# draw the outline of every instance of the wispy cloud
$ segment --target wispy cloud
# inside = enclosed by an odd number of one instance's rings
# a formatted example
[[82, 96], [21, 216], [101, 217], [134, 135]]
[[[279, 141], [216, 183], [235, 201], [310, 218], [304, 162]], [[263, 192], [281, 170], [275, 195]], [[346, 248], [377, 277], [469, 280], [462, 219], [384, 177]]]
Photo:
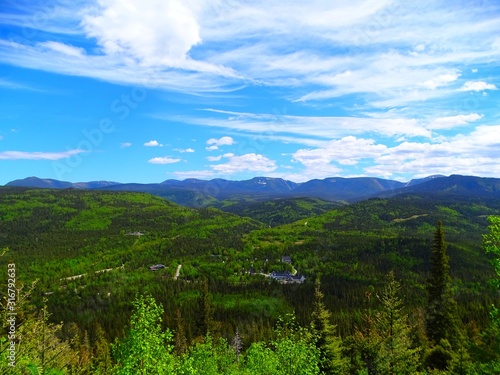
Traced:
[[174, 158], [168, 157], [157, 157], [150, 159], [148, 162], [152, 164], [172, 164], [177, 163], [181, 161], [181, 159]]
[[132, 146], [132, 143], [128, 142], [123, 142], [125, 143], [121, 143], [120, 146], [122, 148], [128, 148]]
[[[137, 84], [192, 93], [233, 89], [249, 84], [289, 87], [289, 99], [303, 101], [321, 101], [351, 94], [359, 94], [366, 105], [385, 102], [400, 105], [396, 100], [404, 93], [417, 100], [450, 95], [449, 86], [468, 88], [461, 79], [460, 67], [465, 63], [480, 65], [498, 61], [500, 56], [498, 4], [488, 3], [488, 13], [480, 7], [450, 6], [443, 1], [423, 4], [393, 0], [376, 1], [356, 0], [349, 2], [284, 2], [276, 0], [240, 4], [214, 1], [200, 2], [141, 0], [118, 1], [103, 0], [91, 6], [78, 2], [71, 7], [69, 2], [48, 12], [46, 25], [33, 24], [29, 27], [46, 31], [50, 24], [61, 33], [80, 33], [80, 44], [69, 45], [53, 39], [30, 44], [21, 39], [3, 40], [0, 44], [0, 61], [20, 66], [129, 84]], [[26, 22], [13, 14], [4, 14], [4, 24], [20, 24]], [[24, 19], [31, 19], [41, 9], [34, 9], [31, 14], [24, 15]]]
[[474, 91], [476, 92], [488, 90], [497, 90], [497, 87], [493, 84], [488, 83], [483, 81], [468, 81], [464, 83], [464, 85], [458, 90], [461, 91]]
[[2, 78], [0, 78], [0, 88], [3, 88], [17, 90], [24, 90], [38, 92], [44, 92], [46, 91], [39, 88], [35, 87], [34, 87], [28, 84], [17, 82], [16, 82]]
[[3, 160], [58, 160], [68, 158], [74, 155], [86, 152], [83, 150], [75, 149], [62, 152], [35, 152], [13, 151], [6, 151], [0, 152], [0, 159]]
[[422, 123], [416, 119], [406, 118], [385, 118], [334, 116], [298, 116], [263, 113], [251, 113], [210, 110], [221, 115], [212, 117], [196, 116], [164, 116], [160, 114], [154, 117], [171, 121], [181, 121], [186, 123], [252, 133], [257, 133], [263, 136], [294, 135], [298, 136], [317, 137], [325, 139], [331, 139], [340, 138], [352, 134], [360, 134], [368, 131], [389, 136], [432, 137], [430, 130]]

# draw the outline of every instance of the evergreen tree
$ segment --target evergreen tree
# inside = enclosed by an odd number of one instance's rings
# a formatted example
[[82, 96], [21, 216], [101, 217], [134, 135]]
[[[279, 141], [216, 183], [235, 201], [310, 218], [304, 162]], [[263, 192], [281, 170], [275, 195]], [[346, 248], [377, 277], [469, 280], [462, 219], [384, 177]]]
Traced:
[[381, 305], [381, 309], [376, 316], [376, 330], [381, 341], [377, 355], [377, 365], [378, 373], [390, 375], [412, 375], [416, 373], [419, 364], [418, 349], [413, 348], [410, 337], [411, 333], [411, 328], [408, 322], [408, 317], [403, 311], [403, 303], [398, 295], [400, 288], [400, 284], [395, 279], [394, 274], [391, 270], [387, 277], [387, 284], [382, 294], [379, 298]]
[[196, 327], [195, 327], [198, 337], [204, 337], [209, 334], [213, 333], [215, 326], [213, 315], [213, 310], [211, 300], [211, 295], [209, 291], [208, 282], [207, 278], [203, 278], [201, 282], [201, 292], [200, 296], [198, 300], [198, 308], [196, 314], [196, 322], [195, 320]]
[[[492, 261], [496, 274], [500, 277], [500, 216], [491, 216], [488, 218], [490, 223], [488, 227], [490, 233], [483, 235], [483, 242], [486, 253], [490, 253], [494, 255]], [[500, 311], [497, 307], [493, 307], [492, 313], [491, 313], [493, 322], [500, 328]], [[497, 286], [500, 286], [500, 278], [497, 282]]]
[[[34, 283], [29, 291], [22, 296], [19, 290], [16, 307], [16, 324], [15, 337], [6, 341], [6, 336], [0, 337], [0, 373], [39, 374], [58, 374], [69, 369], [78, 362], [78, 356], [71, 346], [72, 342], [61, 340], [62, 324], [54, 324], [49, 322], [50, 314], [47, 309], [46, 300], [44, 300], [44, 305], [39, 313], [35, 312], [32, 306], [28, 305], [28, 298], [34, 290]], [[15, 359], [15, 368], [9, 367], [10, 358], [8, 359], [11, 341], [15, 343], [16, 352]], [[11, 317], [5, 316], [3, 329], [8, 331]]]
[[[492, 306], [492, 310], [490, 314], [492, 319], [492, 324], [484, 334], [484, 336], [488, 343], [486, 351], [488, 352], [488, 363], [483, 364], [484, 368], [488, 368], [490, 373], [500, 373], [500, 309], [496, 306]], [[493, 255], [492, 263], [495, 271], [499, 278], [496, 280], [498, 289], [500, 286], [500, 216], [489, 216], [489, 233], [483, 235], [483, 245], [486, 253], [489, 253]]]
[[462, 347], [461, 323], [458, 315], [456, 302], [453, 297], [451, 286], [451, 281], [449, 259], [446, 253], [447, 245], [445, 241], [442, 223], [438, 222], [437, 228], [434, 237], [430, 259], [430, 276], [428, 282], [428, 302], [426, 322], [427, 334], [432, 346], [427, 359], [428, 367], [444, 370], [448, 368], [454, 356]]
[[91, 366], [92, 370], [92, 374], [101, 375], [107, 375], [112, 373], [112, 367], [113, 367], [111, 355], [110, 346], [107, 340], [106, 341], [105, 333], [101, 326], [97, 324], [95, 333], [96, 337], [94, 344], [94, 349]]
[[346, 366], [346, 362], [342, 356], [342, 339], [337, 335], [336, 326], [331, 323], [331, 313], [326, 307], [324, 303], [324, 295], [321, 291], [321, 285], [319, 277], [315, 284], [315, 294], [314, 309], [312, 313], [312, 324], [314, 329], [318, 336], [316, 344], [321, 354], [321, 363], [320, 367], [322, 371], [328, 374], [341, 374], [345, 372]]
[[361, 361], [364, 365], [364, 369], [368, 375], [372, 375], [377, 374], [376, 361], [377, 363], [377, 355], [382, 338], [380, 337], [375, 325], [376, 320], [373, 312], [370, 306], [371, 302], [371, 293], [366, 291], [365, 295], [367, 303], [367, 307], [362, 317], [362, 326], [355, 326], [355, 331], [352, 337], [352, 349], [350, 369], [350, 373], [357, 373], [359, 364], [357, 358], [359, 353]]
[[176, 323], [176, 329], [174, 338], [175, 346], [175, 351], [178, 356], [183, 355], [186, 351], [188, 346], [186, 337], [185, 332], [185, 328], [184, 321], [180, 309], [176, 309], [176, 313], [175, 317]]

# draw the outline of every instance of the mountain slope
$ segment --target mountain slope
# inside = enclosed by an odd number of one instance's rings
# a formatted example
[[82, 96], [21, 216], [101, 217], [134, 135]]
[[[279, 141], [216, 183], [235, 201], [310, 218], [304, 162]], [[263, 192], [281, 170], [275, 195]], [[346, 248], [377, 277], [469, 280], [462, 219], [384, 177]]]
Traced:
[[293, 191], [293, 195], [298, 196], [315, 197], [332, 201], [355, 201], [387, 191], [403, 187], [403, 183], [397, 181], [374, 178], [363, 177], [357, 178], [343, 178], [338, 177], [334, 178], [328, 178], [321, 180], [312, 180], [304, 183], [299, 186]]
[[473, 176], [451, 175], [452, 176], [428, 179], [416, 185], [407, 186], [402, 188], [384, 192], [378, 195], [380, 197], [388, 197], [403, 194], [420, 193], [445, 197], [450, 197], [454, 196], [461, 197], [483, 197], [500, 198], [500, 179], [494, 178], [484, 178]]
[[238, 215], [252, 218], [273, 227], [284, 224], [289, 223], [315, 215], [319, 215], [342, 206], [340, 203], [327, 201], [316, 198], [280, 198], [276, 199], [263, 201], [255, 201], [239, 199], [227, 200], [221, 201], [213, 206], [225, 212], [230, 212]]
[[132, 183], [123, 184], [105, 181], [99, 181], [84, 183], [75, 183], [46, 179], [40, 179], [33, 177], [11, 182], [6, 186], [21, 186], [64, 189], [70, 188], [81, 189], [94, 189], [112, 191], [144, 192], [160, 196], [182, 205], [195, 208], [211, 206], [224, 207], [223, 200], [256, 201], [261, 201], [290, 198], [317, 198], [328, 201], [347, 202], [355, 202], [372, 197], [391, 197], [399, 194], [412, 193], [422, 193], [443, 195], [478, 196], [484, 196], [495, 197], [500, 196], [500, 179], [454, 175], [447, 177], [437, 175], [404, 183], [397, 181], [366, 177], [352, 178], [333, 177], [320, 180], [316, 179], [301, 183], [297, 183], [279, 178], [259, 177], [243, 181], [234, 181], [222, 179], [204, 180], [195, 179], [177, 180], [167, 180], [161, 183], [151, 184], [144, 184]]

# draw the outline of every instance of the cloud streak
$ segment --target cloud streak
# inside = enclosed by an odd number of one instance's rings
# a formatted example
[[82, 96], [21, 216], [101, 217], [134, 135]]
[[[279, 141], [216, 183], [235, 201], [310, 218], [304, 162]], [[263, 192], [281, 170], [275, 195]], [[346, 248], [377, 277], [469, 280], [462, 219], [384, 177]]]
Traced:
[[83, 150], [75, 149], [62, 152], [36, 152], [14, 151], [6, 151], [0, 152], [0, 160], [57, 160], [69, 158], [72, 156], [80, 154], [86, 152]]

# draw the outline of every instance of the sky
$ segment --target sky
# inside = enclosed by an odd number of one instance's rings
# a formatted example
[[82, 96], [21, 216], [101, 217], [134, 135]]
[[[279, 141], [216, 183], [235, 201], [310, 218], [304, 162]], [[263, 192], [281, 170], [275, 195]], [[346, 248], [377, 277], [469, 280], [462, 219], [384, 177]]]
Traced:
[[75, 182], [106, 180], [110, 181], [149, 183], [185, 178], [246, 180], [257, 176], [278, 177], [297, 182], [330, 177], [375, 177], [404, 181], [436, 174], [458, 174], [500, 178], [500, 2], [496, 0], [411, 1], [403, 0], [256, 1], [216, 0], [2, 0], [0, 8], [0, 184], [31, 176]]

